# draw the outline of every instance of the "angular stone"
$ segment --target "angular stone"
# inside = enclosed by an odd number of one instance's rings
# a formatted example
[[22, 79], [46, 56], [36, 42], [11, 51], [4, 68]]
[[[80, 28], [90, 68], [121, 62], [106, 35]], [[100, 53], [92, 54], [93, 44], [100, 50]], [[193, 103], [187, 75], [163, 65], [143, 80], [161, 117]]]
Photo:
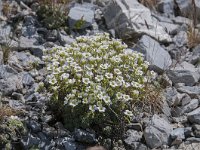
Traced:
[[96, 139], [94, 134], [88, 132], [80, 129], [75, 129], [74, 135], [74, 139], [77, 141], [85, 143], [87, 143], [91, 144], [96, 143]]
[[172, 139], [178, 139], [176, 138], [181, 139], [183, 139], [181, 140], [185, 139], [184, 130], [185, 132], [184, 128], [178, 128], [174, 129], [171, 133], [172, 134], [170, 134]]
[[36, 133], [41, 131], [42, 130], [41, 126], [42, 125], [37, 122], [33, 120], [32, 120], [28, 122], [27, 125], [31, 130], [33, 133]]
[[187, 32], [184, 31], [180, 31], [175, 37], [174, 35], [173, 42], [179, 47], [181, 47], [187, 44], [188, 42]]
[[124, 142], [128, 145], [130, 145], [134, 142], [140, 142], [142, 138], [142, 132], [137, 132], [139, 131], [129, 129], [126, 133], [125, 136]]
[[168, 69], [172, 62], [171, 58], [168, 52], [163, 49], [158, 42], [153, 39], [150, 37], [146, 35], [144, 35], [138, 42], [136, 48], [133, 48], [140, 52], [144, 54], [145, 55], [145, 59], [149, 62], [150, 62], [150, 68], [157, 72], [162, 72], [167, 69]]
[[[94, 22], [95, 22], [94, 16], [95, 8], [94, 10], [94, 5], [88, 3], [84, 3], [81, 5], [77, 4], [73, 7], [70, 10], [68, 15], [69, 19], [69, 27], [73, 29], [80, 28], [78, 29], [83, 29], [89, 27], [91, 27]], [[80, 24], [78, 21], [82, 21], [83, 22], [79, 27], [78, 24]]]
[[170, 133], [171, 133], [173, 129], [171, 125], [165, 120], [164, 119], [159, 117], [158, 115], [154, 115], [152, 118], [152, 121], [150, 121], [150, 124], [145, 128], [144, 133], [145, 140], [147, 144], [150, 148], [154, 148], [159, 147], [162, 145], [168, 144], [169, 140]]
[[198, 73], [196, 68], [193, 65], [186, 62], [184, 62], [178, 65], [174, 68], [169, 70], [168, 72], [167, 70], [167, 74], [170, 79], [173, 83], [173, 84], [180, 83], [185, 83], [185, 85], [187, 85], [191, 86], [198, 82], [198, 81], [200, 77], [199, 73]]
[[198, 98], [198, 97], [200, 94], [200, 86], [183, 86], [177, 89], [177, 90], [182, 93], [186, 93], [192, 98]]
[[188, 120], [192, 123], [200, 124], [200, 107], [187, 114]]
[[174, 0], [163, 0], [159, 1], [159, 2], [157, 6], [158, 10], [162, 13], [170, 14], [174, 14]]
[[179, 149], [192, 150], [199, 150], [200, 148], [200, 143], [196, 143], [186, 144], [185, 142], [181, 144], [178, 148]]
[[30, 50], [31, 53], [36, 56], [41, 58], [43, 54], [43, 51], [44, 47], [40, 45], [37, 39], [35, 38], [30, 38], [22, 36], [19, 38], [19, 44], [17, 48], [19, 51], [28, 50]]
[[25, 86], [32, 86], [30, 85], [34, 84], [35, 81], [34, 80], [30, 74], [29, 73], [25, 73], [23, 76], [22, 81]]
[[148, 35], [160, 41], [170, 42], [171, 40], [170, 36], [167, 34], [163, 27], [160, 26], [157, 21], [152, 18], [151, 13], [149, 9], [145, 7], [136, 0], [114, 0], [109, 2], [109, 3], [106, 7], [104, 13], [104, 17], [107, 25], [109, 29], [113, 29], [114, 28], [117, 34], [123, 39], [129, 39], [130, 37], [134, 37], [136, 38], [144, 34]]

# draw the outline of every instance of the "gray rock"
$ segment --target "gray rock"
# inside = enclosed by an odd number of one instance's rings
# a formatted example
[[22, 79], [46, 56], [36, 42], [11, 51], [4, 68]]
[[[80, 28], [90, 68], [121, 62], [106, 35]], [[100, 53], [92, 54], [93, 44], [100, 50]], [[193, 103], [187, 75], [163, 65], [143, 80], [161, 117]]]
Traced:
[[187, 114], [188, 120], [192, 123], [200, 124], [200, 107]]
[[168, 52], [163, 49], [158, 42], [151, 38], [151, 37], [144, 35], [139, 41], [135, 49], [140, 52], [144, 54], [147, 61], [150, 62], [150, 67], [154, 70], [158, 72], [162, 72], [167, 69], [168, 69], [172, 62], [172, 61]]
[[125, 1], [119, 0], [114, 0], [109, 2], [109, 3], [106, 7], [104, 13], [104, 17], [107, 25], [109, 29], [113, 29], [114, 28], [117, 34], [123, 39], [129, 39], [130, 37], [134, 37], [136, 38], [141, 35], [146, 34], [160, 41], [170, 42], [171, 40], [170, 36], [167, 34], [163, 27], [160, 26], [157, 21], [152, 18], [151, 13], [149, 9], [145, 7], [136, 0], [123, 0]]
[[175, 37], [174, 35], [173, 42], [179, 47], [181, 47], [187, 44], [188, 42], [187, 32], [184, 31], [180, 31]]
[[6, 24], [5, 22], [1, 22], [0, 25], [0, 44], [5, 44], [3, 43], [10, 42], [11, 41], [10, 37], [11, 33], [11, 26]]
[[19, 38], [19, 44], [17, 48], [19, 51], [28, 50], [30, 50], [31, 53], [36, 56], [41, 58], [43, 54], [43, 51], [41, 51], [45, 48], [42, 46], [41, 46], [36, 38], [30, 38], [22, 36]]
[[174, 0], [163, 0], [159, 1], [159, 2], [157, 6], [157, 8], [161, 13], [170, 14], [174, 14]]
[[181, 101], [181, 105], [184, 106], [188, 104], [189, 102], [190, 104], [191, 99], [189, 95], [187, 94], [183, 94], [183, 97]]
[[64, 46], [69, 45], [74, 42], [75, 42], [75, 39], [72, 38], [65, 33], [63, 33], [59, 32], [58, 35], [58, 39], [61, 45]]
[[165, 89], [165, 94], [164, 94], [167, 101], [170, 107], [171, 106], [176, 106], [180, 105], [181, 102], [184, 95], [185, 94], [179, 94], [176, 89], [177, 88], [172, 88], [170, 87]]
[[200, 138], [191, 137], [186, 139], [189, 143], [199, 143], [200, 142]]
[[32, 16], [29, 15], [24, 17], [24, 21], [23, 26], [35, 26], [37, 23], [36, 19]]
[[9, 106], [12, 108], [20, 110], [24, 109], [25, 107], [23, 103], [17, 100], [9, 100]]
[[192, 150], [199, 150], [200, 148], [200, 143], [195, 143], [187, 144], [184, 142], [177, 148], [179, 149]]
[[197, 99], [192, 99], [189, 104], [185, 105], [182, 109], [184, 114], [185, 113], [188, 113], [192, 111], [197, 108], [199, 104], [199, 100]]
[[11, 77], [9, 76], [17, 75], [17, 71], [8, 65], [0, 65], [0, 79], [5, 79]]
[[190, 62], [194, 65], [198, 65], [198, 64], [200, 61], [200, 45], [197, 46], [193, 49], [191, 59], [190, 57]]
[[30, 74], [28, 73], [24, 73], [22, 80], [22, 82], [25, 86], [29, 86], [33, 85], [35, 81], [34, 80]]
[[152, 119], [149, 125], [145, 128], [144, 133], [145, 140], [147, 144], [150, 148], [156, 148], [161, 146], [162, 145], [168, 144], [169, 140], [170, 133], [171, 133], [173, 129], [171, 125], [165, 120], [164, 119], [159, 117], [158, 115], [154, 115], [152, 118]]
[[147, 145], [145, 145], [140, 142], [133, 142], [130, 144], [125, 146], [126, 150], [147, 150], [149, 149], [145, 146]]
[[[194, 10], [194, 7], [192, 1], [184, 0], [175, 0], [182, 15], [188, 16], [191, 15], [191, 10]], [[196, 15], [197, 19], [200, 19], [200, 14], [199, 16], [200, 8], [200, 1], [198, 0], [194, 0], [195, 4], [195, 8], [197, 12], [196, 13], [197, 17]]]
[[22, 28], [22, 35], [25, 37], [29, 37], [30, 38], [34, 35], [36, 34], [36, 27], [31, 25], [23, 27]]
[[[94, 5], [88, 3], [84, 3], [81, 5], [77, 4], [69, 10], [69, 15], [68, 13], [69, 21], [68, 19], [69, 25], [69, 27], [73, 29], [79, 28], [82, 29], [89, 27], [91, 27], [94, 22], [95, 22], [94, 16], [95, 8], [94, 10]], [[77, 21], [79, 21], [82, 20], [83, 22], [81, 26], [77, 26], [77, 24], [81, 24]]]
[[196, 124], [195, 123], [192, 127], [192, 128], [194, 131], [193, 130], [195, 137], [200, 138], [200, 125]]
[[5, 95], [11, 95], [13, 91], [14, 92], [21, 91], [23, 87], [22, 83], [21, 80], [22, 82], [22, 77], [19, 75], [13, 75], [6, 79], [0, 79], [0, 91]]
[[34, 136], [29, 133], [27, 137], [23, 137], [20, 141], [22, 146], [23, 146], [24, 149], [29, 149], [34, 146], [38, 146], [40, 142], [40, 139], [39, 138]]
[[65, 150], [77, 150], [77, 144], [76, 144], [74, 139], [66, 137], [65, 137], [63, 141], [63, 143]]
[[172, 145], [178, 145], [183, 142], [181, 141], [185, 139], [184, 128], [178, 128], [174, 130], [173, 130], [171, 134], [171, 139], [173, 140], [171, 144]]
[[185, 85], [187, 85], [191, 86], [198, 82], [200, 76], [195, 67], [195, 66], [184, 61], [185, 62], [183, 62], [175, 67], [176, 68], [173, 68], [167, 71], [167, 74], [170, 79], [173, 83], [173, 84], [180, 83], [185, 83]]
[[173, 22], [176, 24], [183, 25], [183, 24], [190, 25], [191, 25], [192, 21], [193, 20], [180, 16], [176, 16], [178, 17], [172, 17]]
[[194, 98], [198, 98], [198, 97], [200, 94], [200, 87], [198, 86], [183, 86], [177, 89], [177, 90], [182, 93], [187, 93], [190, 97]]
[[84, 143], [86, 143], [91, 144], [96, 143], [96, 139], [94, 134], [80, 129], [75, 129], [74, 135], [74, 139], [77, 141]]
[[168, 34], [173, 35], [177, 33], [177, 31], [180, 27], [181, 26], [172, 23], [164, 22], [159, 22], [159, 25], [163, 27], [166, 31]]
[[41, 131], [42, 130], [41, 126], [42, 125], [37, 122], [33, 120], [32, 120], [27, 123], [27, 127], [30, 128], [33, 133], [36, 133]]
[[129, 129], [128, 131], [127, 129], [127, 133], [126, 131], [124, 142], [128, 145], [130, 145], [134, 142], [140, 142], [142, 138], [142, 132], [137, 132], [139, 131]]
[[25, 100], [23, 94], [15, 92], [13, 92], [12, 95], [13, 98], [17, 100], [19, 100], [24, 103], [25, 103]]
[[178, 128], [174, 129], [171, 133], [171, 137], [173, 140], [178, 138], [179, 139], [183, 140], [184, 138], [185, 140], [185, 129], [183, 128]]
[[46, 40], [52, 42], [56, 42], [58, 39], [58, 31], [56, 30], [51, 30], [53, 31], [49, 31], [49, 32], [46, 36]]

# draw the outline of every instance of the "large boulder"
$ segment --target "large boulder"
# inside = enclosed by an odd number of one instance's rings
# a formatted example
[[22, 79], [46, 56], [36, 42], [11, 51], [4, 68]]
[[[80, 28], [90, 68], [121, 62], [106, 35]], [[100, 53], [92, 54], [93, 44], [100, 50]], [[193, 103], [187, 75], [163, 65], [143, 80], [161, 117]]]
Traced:
[[172, 62], [171, 58], [168, 52], [163, 48], [161, 46], [159, 43], [150, 37], [146, 35], [143, 35], [141, 39], [139, 40], [135, 49], [136, 50], [144, 54], [147, 61], [150, 62], [150, 66], [153, 70], [157, 72], [161, 72], [167, 69], [168, 69]]
[[91, 27], [93, 23], [95, 23], [94, 15], [95, 11], [94, 5], [87, 3], [83, 3], [82, 5], [78, 4], [77, 4], [73, 7], [70, 9], [68, 16], [69, 18], [68, 22], [69, 20], [69, 27], [73, 29], [83, 29], [89, 27]]
[[200, 77], [200, 76], [197, 69], [196, 70], [195, 66], [189, 63], [184, 61], [185, 62], [181, 62], [183, 63], [177, 65], [176, 67], [171, 69], [167, 72], [168, 76], [170, 79], [174, 84], [179, 83], [184, 83], [189, 86], [191, 86], [198, 82], [198, 81]]
[[151, 120], [149, 125], [145, 128], [144, 133], [144, 137], [146, 142], [149, 147], [153, 149], [159, 147], [163, 145], [167, 145], [169, 141], [170, 133], [171, 133], [173, 129], [172, 125], [165, 120], [166, 119], [161, 118], [157, 115], [154, 115]]
[[136, 0], [112, 0], [106, 7], [104, 13], [105, 20], [107, 25], [109, 29], [113, 29], [114, 28], [116, 32], [120, 37], [124, 39], [135, 38], [144, 34], [146, 34], [154, 38], [160, 40], [158, 41], [170, 42], [171, 40], [170, 36], [167, 34], [163, 27], [160, 26], [156, 20], [152, 18], [150, 10], [141, 4]]
[[[182, 15], [183, 15], [187, 16], [192, 14], [193, 12], [194, 14], [194, 8], [193, 4], [194, 5], [192, 0], [175, 0], [176, 3]], [[199, 14], [200, 10], [200, 1], [198, 0], [194, 0], [196, 12], [197, 17], [196, 15], [196, 17], [200, 20], [200, 12]], [[192, 12], [190, 11], [193, 10]]]
[[187, 114], [188, 120], [192, 123], [200, 124], [200, 107]]

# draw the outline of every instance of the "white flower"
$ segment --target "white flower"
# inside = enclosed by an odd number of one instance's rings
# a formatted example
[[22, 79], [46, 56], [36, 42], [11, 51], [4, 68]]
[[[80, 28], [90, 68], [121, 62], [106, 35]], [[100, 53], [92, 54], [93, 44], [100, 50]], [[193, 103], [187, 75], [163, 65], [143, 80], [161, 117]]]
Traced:
[[132, 99], [132, 97], [131, 99], [129, 95], [124, 94], [123, 96], [123, 100], [126, 101], [128, 101]]
[[97, 107], [96, 105], [89, 105], [89, 110], [93, 112], [95, 112], [95, 111]]
[[67, 73], [63, 73], [61, 76], [61, 80], [64, 80], [69, 78], [69, 74]]
[[101, 63], [100, 68], [104, 69], [104, 70], [109, 68], [110, 65], [106, 63], [107, 64], [102, 64]]
[[118, 85], [116, 81], [110, 81], [110, 83], [109, 83], [111, 87], [115, 88], [115, 87], [119, 86]]
[[114, 69], [114, 73], [118, 75], [122, 74], [120, 73], [122, 72], [118, 69]]
[[67, 58], [66, 57], [66, 62], [69, 63], [73, 62], [75, 60], [71, 57]]
[[93, 76], [93, 72], [91, 71], [87, 71], [86, 74], [87, 76], [92, 77]]
[[133, 113], [131, 111], [127, 110], [126, 111], [125, 109], [124, 114], [130, 117], [134, 116], [133, 115]]
[[73, 107], [77, 106], [78, 104], [79, 103], [75, 100], [70, 100], [69, 105]]
[[152, 71], [150, 71], [150, 75], [151, 75], [153, 79], [155, 79], [157, 75], [156, 72]]
[[95, 78], [96, 81], [99, 82], [103, 80], [103, 76], [101, 75], [97, 75]]
[[88, 104], [88, 99], [86, 98], [85, 97], [82, 101], [83, 104]]
[[10, 119], [19, 120], [21, 119], [17, 116], [15, 116], [11, 115], [10, 118]]
[[103, 98], [103, 93], [102, 92], [98, 94], [97, 95], [97, 99], [98, 97], [101, 101]]
[[121, 92], [117, 92], [116, 96], [118, 100], [123, 98], [123, 94]]
[[113, 74], [111, 73], [106, 73], [105, 76], [106, 78], [111, 79], [113, 78]]
[[131, 86], [131, 84], [127, 82], [123, 85], [127, 88]]
[[89, 84], [90, 83], [90, 79], [88, 78], [82, 78], [82, 82], [85, 84]]
[[81, 72], [82, 70], [83, 69], [79, 66], [75, 66], [74, 68], [75, 72]]
[[111, 102], [110, 97], [108, 96], [103, 96], [103, 99], [106, 104], [110, 104]]
[[104, 111], [105, 113], [106, 108], [101, 106], [102, 107], [97, 107], [98, 111], [103, 113]]
[[49, 78], [49, 83], [52, 85], [56, 84], [57, 82], [56, 78], [51, 78], [50, 80]]
[[66, 97], [64, 99], [64, 105], [67, 105], [69, 101], [69, 99], [70, 98]]
[[69, 84], [73, 84], [77, 81], [74, 79], [69, 79], [68, 82]]
[[137, 90], [133, 90], [133, 94], [137, 96], [139, 95], [139, 91]]

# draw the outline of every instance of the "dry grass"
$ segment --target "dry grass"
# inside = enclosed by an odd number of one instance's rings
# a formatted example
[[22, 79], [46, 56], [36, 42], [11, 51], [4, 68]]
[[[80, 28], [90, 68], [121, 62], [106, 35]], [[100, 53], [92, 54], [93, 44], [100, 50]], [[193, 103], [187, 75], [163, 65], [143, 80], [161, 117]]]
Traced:
[[0, 108], [0, 121], [5, 117], [7, 117], [18, 114], [20, 112], [13, 109], [8, 106], [3, 106], [1, 107]]
[[195, 28], [197, 24], [197, 15], [196, 4], [194, 0], [192, 0], [192, 6], [193, 8], [190, 14], [189, 13], [189, 18], [191, 18], [193, 22], [189, 25], [187, 33], [188, 41], [188, 47], [191, 48], [192, 48], [200, 44], [200, 32]]
[[11, 48], [7, 45], [2, 45], [1, 44], [0, 49], [3, 53], [3, 64], [8, 64], [9, 56], [10, 58]]
[[136, 104], [135, 102], [133, 107], [137, 112], [138, 108], [139, 108], [141, 112], [145, 112], [153, 114], [159, 112], [161, 112], [162, 108], [162, 104], [163, 102], [162, 100], [163, 90], [160, 84], [156, 86], [152, 84], [147, 84], [145, 87], [145, 98], [144, 96], [143, 100], [137, 101]]
[[198, 30], [196, 29], [195, 28], [193, 25], [190, 25], [187, 32], [188, 42], [188, 47], [191, 48], [192, 48], [200, 44], [200, 34]]
[[145, 6], [151, 9], [155, 9], [156, 6], [160, 0], [139, 0], [139, 2], [143, 4]]

